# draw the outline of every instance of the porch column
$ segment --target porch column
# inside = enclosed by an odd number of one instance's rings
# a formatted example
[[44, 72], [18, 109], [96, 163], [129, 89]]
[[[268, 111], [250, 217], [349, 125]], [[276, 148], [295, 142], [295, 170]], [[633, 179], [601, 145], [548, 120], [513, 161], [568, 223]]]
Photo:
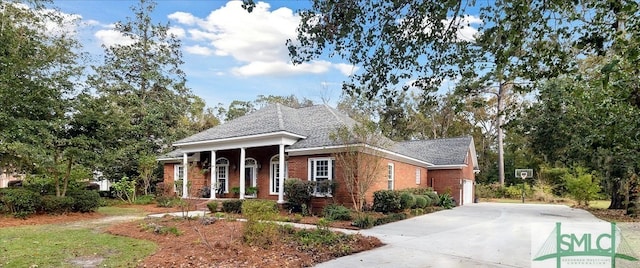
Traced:
[[284, 144], [280, 144], [279, 147], [279, 178], [278, 184], [279, 189], [278, 194], [278, 199], [277, 203], [282, 204], [284, 203], [284, 188], [285, 172], [286, 174], [285, 167], [285, 166]]
[[183, 153], [183, 167], [184, 171], [183, 175], [182, 192], [182, 198], [187, 198], [188, 196], [188, 157], [187, 153]]
[[240, 161], [239, 165], [240, 173], [239, 178], [240, 176], [240, 193], [239, 198], [241, 199], [245, 199], [244, 194], [245, 196], [245, 161], [246, 155], [245, 148], [240, 148], [241, 152], [240, 153]]
[[216, 187], [217, 182], [216, 179], [217, 175], [216, 168], [216, 151], [212, 150], [211, 153], [211, 158], [210, 163], [211, 161], [210, 168], [210, 199], [216, 199], [217, 185]]

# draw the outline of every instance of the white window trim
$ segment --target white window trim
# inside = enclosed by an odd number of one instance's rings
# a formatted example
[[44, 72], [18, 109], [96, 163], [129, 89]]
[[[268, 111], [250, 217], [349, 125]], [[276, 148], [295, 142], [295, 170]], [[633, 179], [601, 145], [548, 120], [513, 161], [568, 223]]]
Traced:
[[[388, 190], [393, 190], [395, 189], [395, 171], [394, 164], [392, 163], [388, 163], [387, 186]], [[391, 188], [389, 189], [389, 182], [391, 182]], [[389, 172], [390, 171], [392, 172]]]
[[[182, 164], [174, 164], [174, 174], [173, 178], [174, 178], [173, 188], [173, 192], [178, 192], [176, 186], [177, 179], [178, 180], [183, 179], [183, 177], [180, 177], [179, 174], [179, 169], [184, 167], [183, 166]], [[183, 170], [183, 176], [184, 174], [184, 168]]]
[[[334, 176], [333, 171], [335, 168], [335, 158], [333, 157], [318, 157], [316, 158], [309, 158], [308, 161], [308, 180], [311, 181], [316, 181], [314, 174], [314, 170], [312, 170], [312, 163], [314, 163], [320, 161], [328, 161], [329, 165], [327, 174], [328, 178], [329, 181], [333, 181]], [[314, 188], [314, 193], [312, 193], [313, 196], [320, 197], [332, 197], [332, 193], [320, 193], [315, 191], [315, 189]], [[316, 163], [313, 167], [317, 167]]]
[[257, 177], [259, 170], [258, 165], [258, 161], [255, 159], [250, 157], [245, 159], [245, 169], [248, 168], [253, 168], [253, 172], [252, 177], [250, 183], [250, 185], [244, 185], [247, 187], [257, 187]]
[[[224, 189], [225, 189], [223, 193], [229, 193], [229, 186], [228, 188], [229, 180], [229, 161], [226, 157], [221, 157], [216, 159], [215, 181], [217, 185], [218, 183], [220, 178], [218, 170], [219, 169], [223, 167], [225, 168], [225, 182]], [[221, 160], [226, 160], [227, 164], [219, 164], [218, 161]], [[219, 185], [215, 188], [218, 189]]]
[[[273, 191], [275, 190], [275, 186], [279, 186], [276, 184], [276, 180], [275, 173], [275, 167], [278, 166], [279, 168], [279, 155], [277, 154], [272, 157], [271, 158], [269, 162], [270, 171], [269, 190], [269, 194], [272, 195], [279, 195], [278, 191]], [[285, 156], [284, 169], [284, 175], [285, 181], [288, 177], [288, 161], [287, 163], [286, 158]]]
[[421, 172], [420, 168], [416, 168], [416, 184], [419, 185], [420, 185], [421, 181]]

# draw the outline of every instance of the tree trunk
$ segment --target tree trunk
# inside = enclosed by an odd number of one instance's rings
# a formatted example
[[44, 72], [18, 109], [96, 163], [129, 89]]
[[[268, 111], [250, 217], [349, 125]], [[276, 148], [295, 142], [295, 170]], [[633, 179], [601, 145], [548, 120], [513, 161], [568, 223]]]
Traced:
[[632, 217], [637, 217], [640, 213], [640, 198], [639, 200], [640, 194], [639, 195], [640, 189], [637, 175], [633, 174], [629, 179], [629, 190], [628, 196], [626, 199], [627, 203], [626, 210], [626, 214]]
[[611, 190], [610, 195], [611, 193], [611, 203], [608, 209], [623, 209], [625, 208], [624, 203], [625, 199], [624, 195], [620, 194], [621, 182], [619, 179], [614, 179], [612, 183]]
[[64, 178], [62, 191], [60, 196], [64, 197], [65, 195], [66, 197], [66, 192], [68, 187], [68, 183], [70, 178], [70, 174], [72, 166], [72, 157], [69, 157], [68, 160], [66, 169], [66, 173]]
[[504, 159], [503, 136], [502, 122], [503, 100], [503, 96], [505, 89], [505, 84], [501, 83], [498, 90], [497, 95], [497, 118], [496, 118], [498, 146], [498, 170], [499, 182], [502, 187], [505, 182], [504, 163]]

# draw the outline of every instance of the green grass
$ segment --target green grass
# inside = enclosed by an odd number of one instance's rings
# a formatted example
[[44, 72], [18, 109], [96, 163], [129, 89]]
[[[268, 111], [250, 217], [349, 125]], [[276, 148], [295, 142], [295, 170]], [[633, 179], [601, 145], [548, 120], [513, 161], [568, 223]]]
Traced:
[[78, 257], [105, 258], [97, 267], [135, 267], [140, 260], [155, 251], [156, 246], [153, 242], [100, 233], [87, 229], [71, 229], [53, 225], [39, 225], [37, 226], [29, 226], [6, 228], [0, 228], [0, 267], [79, 267], [69, 262]]

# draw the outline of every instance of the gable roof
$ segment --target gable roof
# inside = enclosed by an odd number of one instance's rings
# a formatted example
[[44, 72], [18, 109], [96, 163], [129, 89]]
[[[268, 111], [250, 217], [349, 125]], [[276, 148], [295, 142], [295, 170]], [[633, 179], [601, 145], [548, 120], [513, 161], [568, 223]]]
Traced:
[[[279, 104], [273, 104], [247, 115], [229, 121], [199, 133], [175, 142], [174, 146], [178, 147], [195, 143], [277, 133], [284, 133], [298, 137], [297, 141], [287, 147], [288, 150], [300, 150], [320, 148], [337, 147], [343, 145], [338, 141], [331, 139], [331, 133], [341, 127], [352, 127], [358, 123], [345, 114], [325, 105], [317, 105], [295, 109]], [[405, 157], [425, 162], [431, 165], [458, 166], [467, 164], [467, 153], [472, 149], [472, 163], [477, 169], [477, 162], [472, 137], [466, 137], [445, 139], [393, 142], [383, 136], [383, 142], [390, 145], [386, 151]], [[175, 159], [182, 156], [182, 150], [178, 149], [159, 157], [159, 160]]]

